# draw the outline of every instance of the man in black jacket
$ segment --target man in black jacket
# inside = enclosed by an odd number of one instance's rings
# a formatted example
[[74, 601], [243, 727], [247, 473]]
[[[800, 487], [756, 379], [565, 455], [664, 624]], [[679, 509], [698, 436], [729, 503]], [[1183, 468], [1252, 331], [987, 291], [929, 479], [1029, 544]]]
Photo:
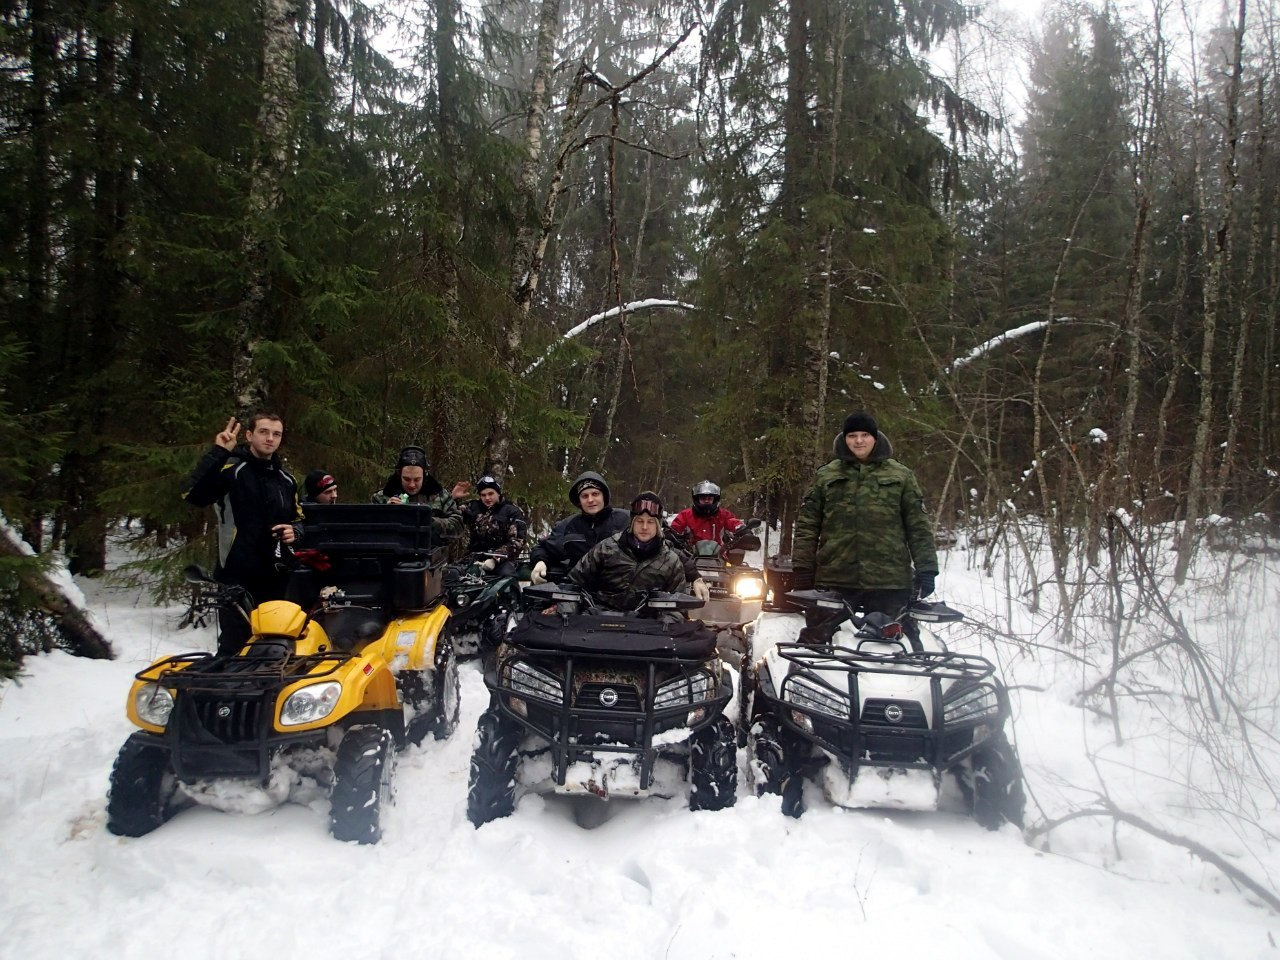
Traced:
[[532, 564], [531, 579], [534, 584], [546, 582], [548, 566], [559, 565], [568, 567], [599, 542], [627, 528], [631, 518], [626, 510], [609, 507], [610, 490], [602, 476], [594, 471], [584, 471], [571, 485], [568, 492], [569, 500], [581, 511], [557, 522], [550, 533], [531, 550], [530, 559]]
[[[283, 419], [276, 414], [259, 412], [247, 419], [246, 442], [238, 445], [239, 423], [233, 416], [195, 468], [184, 499], [196, 507], [215, 506], [218, 519], [219, 557], [214, 576], [219, 582], [241, 586], [249, 592], [255, 605], [283, 597], [291, 560], [290, 546], [302, 537], [302, 514], [293, 477], [282, 468], [277, 452], [284, 435]], [[237, 611], [219, 611], [218, 654], [235, 654], [249, 637], [249, 626]]]

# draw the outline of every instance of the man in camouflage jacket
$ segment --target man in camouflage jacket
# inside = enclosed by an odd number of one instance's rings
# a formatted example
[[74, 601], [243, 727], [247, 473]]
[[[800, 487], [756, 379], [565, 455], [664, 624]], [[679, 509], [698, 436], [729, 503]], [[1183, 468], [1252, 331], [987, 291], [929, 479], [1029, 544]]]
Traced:
[[656, 493], [644, 492], [636, 497], [631, 506], [631, 520], [627, 529], [598, 543], [570, 571], [569, 578], [591, 595], [598, 605], [606, 609], [627, 612], [637, 609], [649, 591], [687, 592], [687, 584], [681, 555], [665, 542], [661, 534], [662, 504]]
[[819, 469], [813, 485], [804, 500], [797, 517], [792, 557], [797, 589], [815, 585], [839, 591], [860, 608], [897, 615], [913, 597], [930, 595], [939, 569], [931, 523], [924, 509], [921, 490], [911, 470], [891, 457], [892, 448], [869, 413], [850, 414], [834, 444], [833, 459]]

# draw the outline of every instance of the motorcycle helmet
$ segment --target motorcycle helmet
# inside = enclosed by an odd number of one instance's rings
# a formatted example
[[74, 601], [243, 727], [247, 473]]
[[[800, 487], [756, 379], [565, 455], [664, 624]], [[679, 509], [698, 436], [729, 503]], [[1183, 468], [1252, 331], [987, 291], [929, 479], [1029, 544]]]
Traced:
[[703, 517], [709, 517], [715, 515], [719, 508], [721, 496], [721, 488], [710, 480], [705, 480], [692, 487], [692, 502], [695, 515]]

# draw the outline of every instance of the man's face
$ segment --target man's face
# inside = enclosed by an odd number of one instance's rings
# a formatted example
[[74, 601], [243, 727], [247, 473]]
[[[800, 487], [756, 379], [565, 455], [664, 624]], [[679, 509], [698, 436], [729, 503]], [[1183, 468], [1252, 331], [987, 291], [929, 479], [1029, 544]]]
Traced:
[[412, 496], [418, 494], [422, 489], [425, 473], [421, 466], [406, 466], [401, 469], [400, 476], [401, 485], [404, 492]]
[[715, 501], [715, 497], [711, 495], [701, 495], [694, 498], [695, 505], [705, 508], [711, 507]]
[[875, 445], [875, 439], [870, 433], [863, 431], [855, 431], [845, 435], [846, 444], [850, 451], [858, 460], [863, 461], [869, 457]]
[[640, 514], [633, 517], [631, 527], [632, 532], [636, 539], [642, 542], [649, 542], [657, 536], [659, 531], [659, 522], [657, 518], [644, 514]]
[[488, 508], [491, 507], [498, 502], [500, 495], [498, 491], [489, 487], [487, 487], [479, 492], [479, 498], [483, 505]]
[[315, 502], [322, 504], [332, 504], [338, 502], [338, 488], [336, 485], [327, 489], [316, 495]]
[[284, 430], [283, 424], [280, 420], [264, 419], [258, 419], [248, 434], [248, 443], [251, 453], [256, 457], [263, 459], [269, 459], [277, 450], [282, 442]]
[[604, 507], [605, 501], [603, 492], [597, 489], [584, 489], [579, 495], [579, 503], [581, 511], [588, 515], [594, 515], [599, 513]]

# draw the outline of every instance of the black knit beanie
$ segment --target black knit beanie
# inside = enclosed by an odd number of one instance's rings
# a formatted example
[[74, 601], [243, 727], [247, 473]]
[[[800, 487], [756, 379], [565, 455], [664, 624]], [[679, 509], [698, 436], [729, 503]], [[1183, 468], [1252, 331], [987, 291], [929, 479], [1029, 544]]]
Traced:
[[853, 432], [866, 432], [874, 438], [878, 433], [878, 426], [876, 420], [868, 413], [864, 411], [858, 411], [851, 414], [844, 420], [842, 433], [846, 435]]

